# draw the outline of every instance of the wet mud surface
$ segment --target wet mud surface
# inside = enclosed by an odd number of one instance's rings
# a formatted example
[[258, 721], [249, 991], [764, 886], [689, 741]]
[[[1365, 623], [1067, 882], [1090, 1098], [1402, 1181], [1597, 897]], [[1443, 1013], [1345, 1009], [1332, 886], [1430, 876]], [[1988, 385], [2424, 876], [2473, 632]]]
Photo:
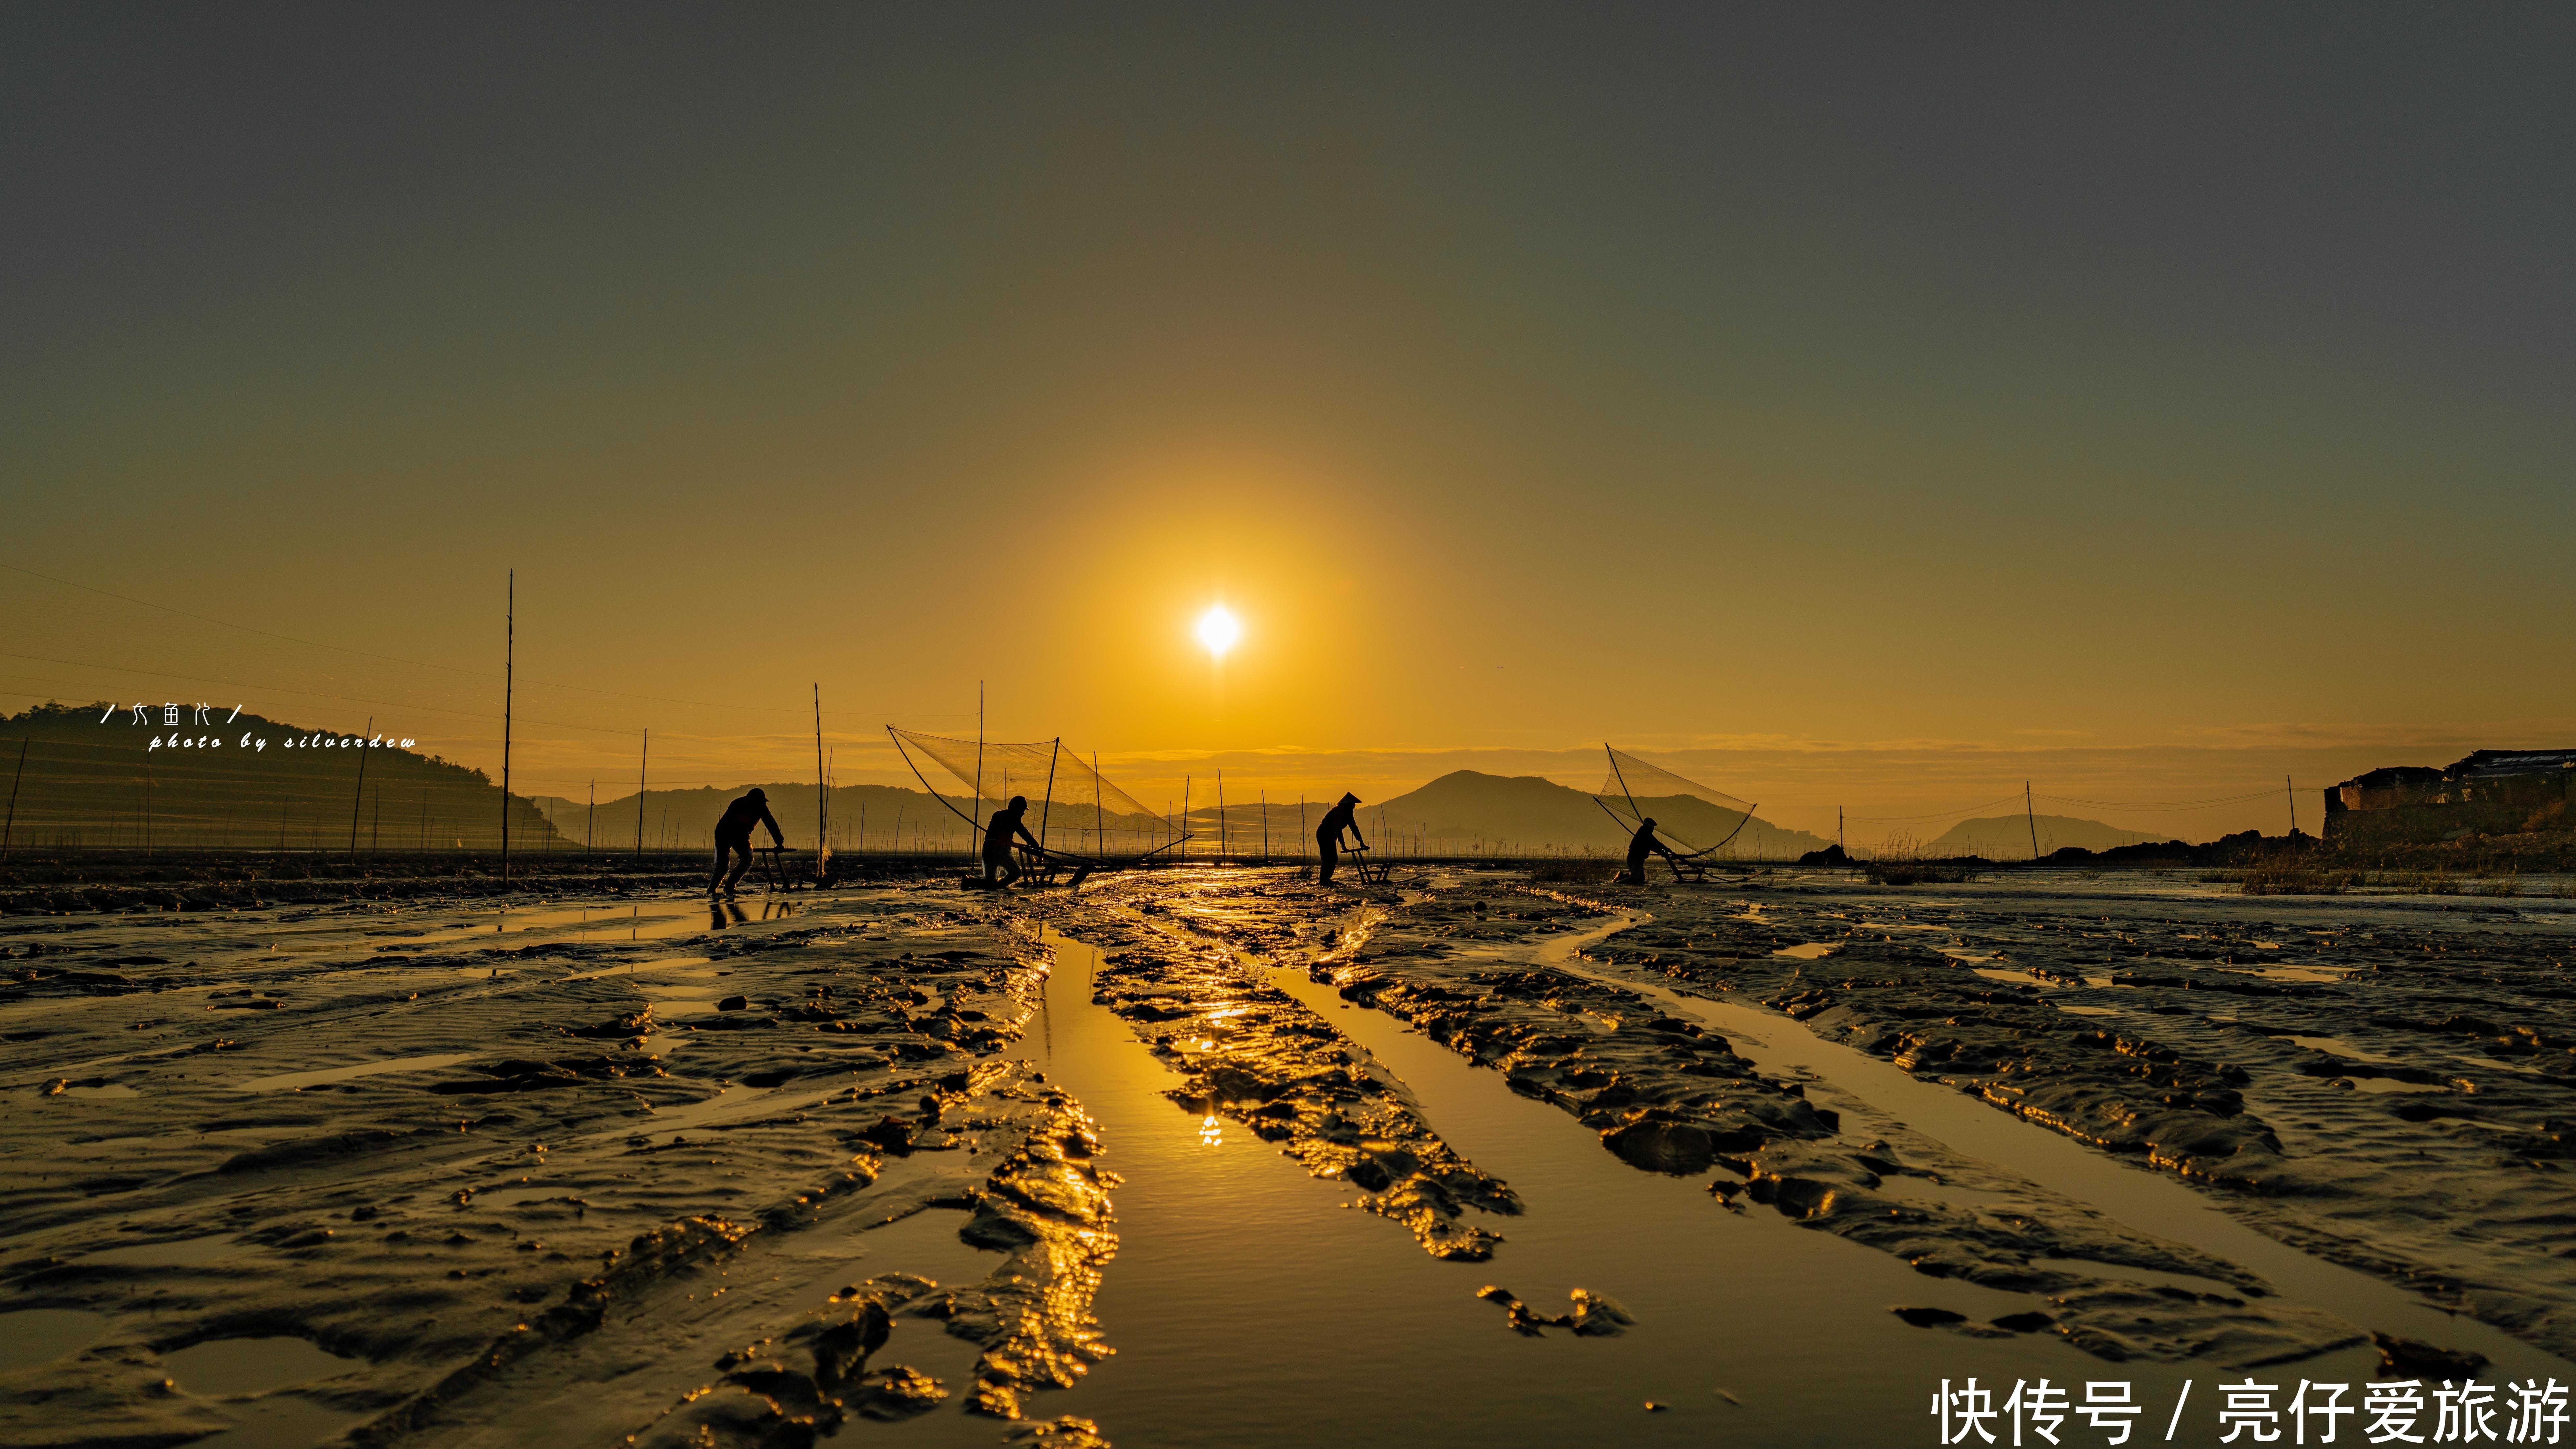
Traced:
[[[2546, 907], [2361, 900], [2312, 903], [2102, 892], [2031, 901], [1953, 888], [1957, 895], [1792, 892], [1663, 898], [1652, 921], [1614, 936], [1591, 954], [1607, 969], [1788, 1013], [1815, 1031], [2106, 1151], [2191, 1180], [2269, 1234], [2398, 1282], [2564, 1356], [2576, 1351], [2576, 1269], [2563, 1236], [2576, 1195], [2567, 1178], [2576, 1107], [2576, 916]], [[1782, 953], [1824, 947], [1815, 960]]]
[[856, 1435], [934, 1444], [1560, 1443], [1612, 1430], [1625, 1442], [1833, 1443], [1914, 1436], [1939, 1378], [2126, 1377], [2167, 1401], [2184, 1378], [2256, 1368], [2362, 1381], [2392, 1352], [2570, 1379], [2562, 1127], [2576, 1033], [2560, 978], [2568, 921], [2404, 904], [2216, 899], [2187, 892], [1865, 888], [1830, 877], [1567, 895], [1500, 872], [1400, 872], [1391, 890], [1321, 889], [1290, 872], [1200, 869], [1097, 878], [1078, 893], [968, 894], [938, 881], [867, 886], [716, 910], [684, 896], [341, 900], [227, 912], [0, 919], [0, 1443], [793, 1445]]

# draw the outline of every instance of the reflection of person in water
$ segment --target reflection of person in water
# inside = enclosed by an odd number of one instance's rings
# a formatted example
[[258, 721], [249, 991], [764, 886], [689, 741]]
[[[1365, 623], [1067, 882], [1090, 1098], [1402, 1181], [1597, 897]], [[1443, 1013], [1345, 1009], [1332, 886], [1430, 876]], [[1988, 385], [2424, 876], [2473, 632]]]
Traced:
[[[715, 828], [714, 870], [710, 880], [710, 895], [721, 889], [729, 894], [752, 864], [751, 833], [754, 825], [765, 825], [777, 846], [783, 847], [783, 834], [770, 812], [763, 789], [754, 788], [745, 795], [731, 802]], [[739, 854], [728, 877], [728, 853]]]
[[1642, 885], [1646, 883], [1646, 864], [1650, 854], [1661, 854], [1670, 862], [1679, 858], [1656, 838], [1656, 822], [1651, 818], [1644, 818], [1629, 842], [1625, 868], [1616, 880], [1617, 884]]
[[1367, 846], [1356, 825], [1355, 810], [1360, 801], [1355, 794], [1346, 793], [1326, 814], [1319, 823], [1316, 832], [1319, 883], [1328, 883], [1332, 880], [1337, 864], [1343, 832], [1347, 830], [1353, 838], [1356, 848], [1365, 850]]
[[985, 881], [1007, 887], [1021, 877], [1022, 872], [1011, 856], [1015, 836], [1031, 848], [1042, 852], [1044, 848], [1025, 828], [1024, 819], [1027, 802], [1024, 796], [1014, 796], [1005, 807], [991, 815], [982, 846], [982, 859]]

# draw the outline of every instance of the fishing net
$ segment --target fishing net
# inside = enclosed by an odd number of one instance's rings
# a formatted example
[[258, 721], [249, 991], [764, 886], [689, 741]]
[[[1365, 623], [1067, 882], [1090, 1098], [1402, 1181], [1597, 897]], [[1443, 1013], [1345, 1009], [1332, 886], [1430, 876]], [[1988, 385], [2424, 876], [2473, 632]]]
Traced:
[[[1171, 824], [1096, 771], [1087, 760], [1053, 740], [1030, 743], [1002, 743], [936, 736], [889, 727], [889, 733], [913, 770], [936, 799], [980, 830], [1013, 795], [1027, 798], [1026, 826], [1048, 849], [1075, 856], [1106, 859], [1142, 857], [1168, 849], [1183, 837]], [[936, 766], [966, 788], [953, 795], [933, 785], [927, 766]]]
[[1700, 784], [1627, 753], [1605, 746], [1609, 764], [1603, 785], [1593, 798], [1632, 833], [1643, 818], [1655, 820], [1656, 834], [1686, 855], [1701, 855], [1722, 847], [1744, 828], [1755, 805]]

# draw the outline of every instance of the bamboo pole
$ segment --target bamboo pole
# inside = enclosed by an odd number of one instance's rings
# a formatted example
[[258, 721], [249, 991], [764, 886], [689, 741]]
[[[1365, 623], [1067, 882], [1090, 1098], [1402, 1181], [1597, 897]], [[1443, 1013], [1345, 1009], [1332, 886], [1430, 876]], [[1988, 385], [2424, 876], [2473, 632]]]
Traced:
[[13, 784], [5, 825], [0, 825], [0, 861], [6, 861], [14, 831], [14, 815], [23, 779], [24, 766], [31, 741], [31, 737], [22, 738], [21, 754], [13, 778]]
[[504, 891], [509, 885], [510, 803], [510, 755], [514, 673], [515, 609], [515, 569], [510, 569], [505, 621], [505, 698], [504, 765], [501, 801], [501, 878]]
[[2032, 802], [2030, 782], [2026, 780], [2025, 786], [2026, 822], [2029, 832], [2033, 862], [2040, 858], [2035, 826], [2035, 813]]
[[642, 731], [642, 745], [639, 757], [639, 786], [636, 809], [636, 841], [635, 854], [638, 865], [642, 862], [644, 835], [644, 811], [649, 762], [649, 726]]
[[1048, 839], [1048, 823], [1051, 815], [1052, 793], [1061, 752], [1061, 736], [1055, 738], [1051, 746], [1050, 765], [1045, 798], [1042, 804], [1042, 815], [1040, 837], [1041, 848], [1045, 849]]
[[[359, 749], [356, 791], [353, 798], [349, 846], [349, 859], [353, 864], [355, 859], [355, 846], [360, 810], [364, 800], [364, 782], [367, 760], [366, 746], [362, 744]], [[373, 738], [371, 715], [367, 723], [368, 737]]]
[[824, 847], [827, 840], [828, 810], [828, 795], [825, 780], [826, 771], [821, 733], [819, 703], [819, 682], [813, 684], [813, 704], [818, 775], [818, 826], [815, 870], [817, 882], [821, 879], [824, 869]]

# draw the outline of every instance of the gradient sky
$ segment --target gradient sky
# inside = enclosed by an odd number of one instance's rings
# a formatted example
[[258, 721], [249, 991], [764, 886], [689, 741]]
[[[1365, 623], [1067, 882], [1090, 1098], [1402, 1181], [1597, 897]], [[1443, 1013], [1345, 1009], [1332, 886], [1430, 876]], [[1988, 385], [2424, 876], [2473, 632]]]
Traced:
[[[970, 734], [982, 680], [996, 738], [1067, 737], [1152, 800], [1188, 773], [1392, 792], [1459, 763], [1589, 782], [1600, 739], [1667, 759], [1796, 827], [1964, 808], [2019, 785], [2113, 803], [2216, 799], [2491, 746], [2575, 744], [2576, 340], [2576, 13], [2561, 7], [1246, 7], [10, 6], [0, 9], [0, 488], [6, 488], [0, 699], [246, 695], [263, 711], [343, 727], [390, 717], [452, 757], [496, 767], [503, 571], [518, 569], [522, 790], [632, 777], [635, 731], [655, 728], [658, 783], [731, 783], [812, 770], [808, 688], [819, 682], [844, 781], [897, 779], [883, 723]], [[1221, 597], [1248, 631], [1218, 670], [1189, 625]], [[2189, 814], [2191, 831], [2285, 823], [2271, 804]], [[2150, 830], [2184, 817], [2067, 809]], [[227, 623], [108, 600], [40, 574]]]

